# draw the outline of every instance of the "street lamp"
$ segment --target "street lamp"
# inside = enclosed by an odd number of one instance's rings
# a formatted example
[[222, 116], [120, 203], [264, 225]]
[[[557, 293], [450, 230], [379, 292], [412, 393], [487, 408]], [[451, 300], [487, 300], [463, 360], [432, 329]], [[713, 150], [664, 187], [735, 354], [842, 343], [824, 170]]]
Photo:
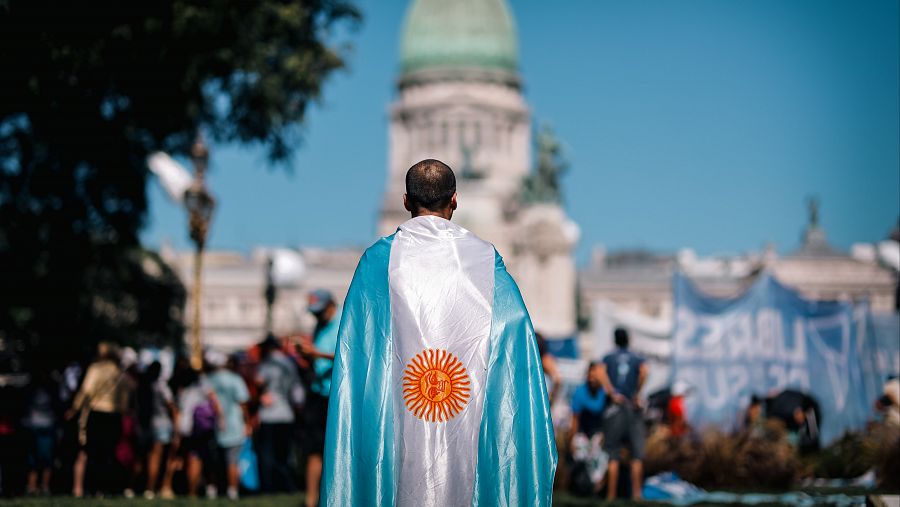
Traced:
[[191, 157], [194, 167], [194, 180], [184, 194], [184, 203], [189, 215], [189, 229], [190, 237], [195, 244], [194, 275], [192, 291], [193, 309], [191, 344], [191, 366], [198, 371], [202, 368], [201, 309], [202, 256], [215, 204], [215, 200], [206, 187], [204, 178], [209, 156], [209, 152], [199, 132], [191, 149]]
[[266, 304], [266, 314], [265, 329], [267, 337], [273, 330], [273, 307], [276, 299], [277, 293], [274, 277], [274, 252], [268, 256], [266, 264], [266, 285], [264, 293]]

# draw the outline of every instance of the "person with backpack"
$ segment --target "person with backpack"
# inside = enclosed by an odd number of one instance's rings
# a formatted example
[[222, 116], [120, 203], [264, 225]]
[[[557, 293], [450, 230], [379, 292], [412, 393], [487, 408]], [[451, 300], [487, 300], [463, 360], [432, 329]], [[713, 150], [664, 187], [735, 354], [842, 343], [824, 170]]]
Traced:
[[[211, 464], [217, 450], [215, 437], [220, 415], [220, 408], [214, 391], [200, 372], [192, 371], [186, 374], [185, 385], [179, 393], [178, 410], [180, 414], [178, 428], [181, 439], [181, 450], [186, 463], [186, 471], [189, 496], [196, 497], [203, 474], [211, 475], [212, 469]], [[207, 497], [215, 498], [215, 486], [208, 480]]]

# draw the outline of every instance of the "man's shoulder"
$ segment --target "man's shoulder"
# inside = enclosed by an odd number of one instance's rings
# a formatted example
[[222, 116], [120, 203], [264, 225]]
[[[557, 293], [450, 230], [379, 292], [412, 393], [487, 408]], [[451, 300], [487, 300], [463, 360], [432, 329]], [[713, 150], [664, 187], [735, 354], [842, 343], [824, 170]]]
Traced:
[[368, 247], [364, 251], [360, 258], [357, 268], [357, 270], [364, 269], [371, 269], [380, 266], [386, 267], [390, 256], [391, 246], [396, 233], [389, 236], [381, 237]]

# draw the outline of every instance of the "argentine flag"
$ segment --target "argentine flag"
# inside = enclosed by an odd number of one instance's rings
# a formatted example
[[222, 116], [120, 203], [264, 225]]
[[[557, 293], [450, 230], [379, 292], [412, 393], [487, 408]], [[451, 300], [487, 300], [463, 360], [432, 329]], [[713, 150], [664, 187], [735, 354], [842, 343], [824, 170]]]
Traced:
[[394, 235], [379, 240], [365, 252], [357, 268], [344, 305], [332, 381], [321, 492], [324, 504], [331, 506], [550, 506], [557, 456], [543, 374], [532, 325], [518, 289], [493, 246], [448, 220], [434, 216], [420, 216], [403, 223]]

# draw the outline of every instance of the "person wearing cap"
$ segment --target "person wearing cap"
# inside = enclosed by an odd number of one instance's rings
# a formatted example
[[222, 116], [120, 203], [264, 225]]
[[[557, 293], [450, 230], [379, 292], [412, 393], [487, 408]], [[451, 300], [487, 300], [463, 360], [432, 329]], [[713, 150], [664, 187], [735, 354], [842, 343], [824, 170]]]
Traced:
[[238, 466], [238, 460], [247, 436], [251, 434], [247, 404], [249, 397], [248, 389], [242, 377], [225, 367], [228, 361], [227, 356], [221, 352], [211, 350], [206, 353], [206, 360], [210, 368], [206, 381], [215, 393], [220, 408], [221, 416], [216, 432], [216, 441], [226, 466], [227, 486], [227, 497], [232, 500], [237, 500], [240, 474]]
[[307, 457], [306, 479], [307, 483], [306, 505], [312, 507], [319, 504], [319, 494], [329, 398], [331, 389], [331, 378], [341, 316], [341, 312], [330, 292], [323, 289], [318, 289], [311, 292], [308, 299], [308, 311], [317, 319], [312, 339], [305, 339], [300, 342], [300, 352], [312, 362], [314, 376], [304, 410], [308, 424], [305, 446]]

